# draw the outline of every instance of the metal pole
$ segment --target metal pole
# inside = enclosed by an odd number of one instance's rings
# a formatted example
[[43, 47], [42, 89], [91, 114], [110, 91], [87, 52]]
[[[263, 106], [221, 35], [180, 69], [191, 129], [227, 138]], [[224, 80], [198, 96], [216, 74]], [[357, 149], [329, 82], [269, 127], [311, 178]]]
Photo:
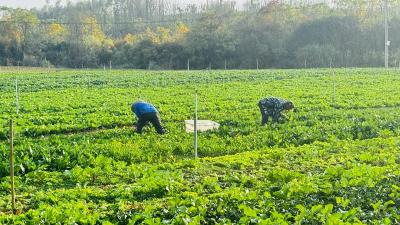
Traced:
[[10, 160], [10, 175], [11, 193], [11, 198], [13, 214], [16, 214], [15, 197], [15, 191], [14, 172], [14, 126], [12, 118], [10, 121], [10, 156], [9, 154]]
[[333, 89], [333, 102], [335, 106], [336, 104], [336, 76], [334, 72], [334, 76]]
[[389, 1], [385, 0], [384, 4], [385, 20], [384, 18], [385, 26], [385, 68], [388, 68], [389, 52], [389, 46], [390, 44], [388, 38], [388, 2]]
[[259, 69], [259, 61], [257, 57], [256, 61], [256, 65], [258, 71]]
[[190, 59], [188, 59], [187, 62], [187, 70], [189, 73], [190, 69]]
[[16, 113], [18, 116], [19, 112], [19, 100], [18, 85], [18, 81], [17, 77], [15, 81], [15, 85], [16, 101]]
[[194, 144], [195, 158], [198, 158], [198, 146], [197, 123], [197, 119], [198, 103], [198, 95], [196, 90], [195, 95], [195, 105], [194, 122]]
[[[336, 103], [336, 75], [334, 70], [333, 72], [333, 104], [335, 107]], [[332, 61], [331, 59], [330, 66], [331, 71], [332, 69]]]

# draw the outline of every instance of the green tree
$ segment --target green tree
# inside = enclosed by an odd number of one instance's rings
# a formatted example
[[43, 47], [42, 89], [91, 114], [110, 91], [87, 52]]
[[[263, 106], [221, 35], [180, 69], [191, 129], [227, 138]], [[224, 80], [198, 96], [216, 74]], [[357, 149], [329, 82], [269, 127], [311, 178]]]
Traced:
[[[288, 40], [288, 49], [293, 56], [294, 53], [294, 59], [298, 61], [299, 52], [306, 52], [315, 51], [315, 48], [319, 46], [325, 48], [329, 46], [334, 49], [332, 52], [340, 51], [340, 57], [337, 57], [333, 64], [339, 66], [346, 66], [355, 63], [355, 59], [358, 55], [357, 49], [361, 47], [359, 40], [362, 39], [360, 27], [355, 19], [351, 17], [328, 17], [308, 22], [301, 25], [293, 32]], [[294, 61], [292, 66], [304, 65], [302, 62]]]
[[235, 38], [232, 31], [226, 23], [229, 20], [226, 15], [220, 15], [214, 12], [209, 12], [203, 16], [193, 28], [187, 39], [186, 46], [188, 52], [190, 56], [192, 66], [196, 68], [205, 68], [210, 65], [214, 68], [222, 68], [224, 64], [224, 60], [235, 51]]

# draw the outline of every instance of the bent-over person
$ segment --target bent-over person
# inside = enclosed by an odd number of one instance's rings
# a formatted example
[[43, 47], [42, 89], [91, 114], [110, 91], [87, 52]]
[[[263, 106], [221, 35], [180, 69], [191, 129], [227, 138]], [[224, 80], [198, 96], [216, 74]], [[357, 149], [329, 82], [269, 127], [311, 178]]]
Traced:
[[295, 109], [294, 108], [294, 104], [290, 101], [283, 99], [275, 97], [269, 97], [259, 101], [258, 106], [259, 106], [262, 117], [262, 121], [261, 125], [264, 126], [268, 121], [270, 116], [272, 118], [272, 122], [275, 123], [279, 121], [279, 120], [282, 116], [282, 111]]
[[142, 133], [142, 129], [146, 124], [151, 123], [155, 128], [158, 134], [164, 134], [165, 130], [161, 123], [160, 117], [158, 112], [156, 108], [151, 104], [143, 101], [138, 101], [134, 103], [133, 103], [131, 107], [132, 112], [136, 115], [138, 119], [137, 123], [136, 132], [138, 133]]

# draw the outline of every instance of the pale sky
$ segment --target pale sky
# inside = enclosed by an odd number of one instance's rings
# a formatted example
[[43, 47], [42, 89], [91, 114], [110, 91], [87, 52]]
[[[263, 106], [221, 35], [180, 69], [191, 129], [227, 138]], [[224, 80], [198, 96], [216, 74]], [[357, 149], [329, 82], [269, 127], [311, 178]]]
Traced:
[[[46, 3], [46, 0], [0, 0], [0, 6], [4, 6], [16, 8], [17, 7], [30, 9], [31, 8], [35, 8], [33, 7], [39, 8], [43, 7]], [[55, 0], [50, 0], [50, 3], [55, 4], [53, 3], [57, 1]], [[78, 0], [69, 0], [72, 2], [76, 2], [80, 0]], [[63, 0], [60, 2], [65, 3], [67, 2], [67, 0]]]

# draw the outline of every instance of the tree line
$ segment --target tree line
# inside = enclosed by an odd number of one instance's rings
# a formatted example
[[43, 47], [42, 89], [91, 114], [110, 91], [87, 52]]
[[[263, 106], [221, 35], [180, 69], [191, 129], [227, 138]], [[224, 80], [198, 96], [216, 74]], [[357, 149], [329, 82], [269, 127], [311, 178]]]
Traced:
[[[284, 3], [280, 1], [273, 1], [263, 4], [251, 0], [249, 8], [238, 10], [233, 1], [221, 1], [201, 7], [193, 5], [182, 6], [172, 6], [165, 1], [121, 0], [110, 1], [104, 0], [95, 0], [63, 6], [59, 4], [38, 10], [13, 9], [4, 7], [0, 8], [0, 66], [44, 66], [78, 68], [101, 68], [105, 67], [147, 69], [186, 69], [189, 62], [191, 68], [200, 69], [302, 68], [317, 67], [381, 67], [384, 63], [384, 34], [382, 2], [377, 0], [363, 1], [342, 0], [329, 3], [308, 4], [299, 2], [293, 3]], [[390, 4], [390, 66], [400, 66], [400, 29], [399, 5], [394, 2]]]

